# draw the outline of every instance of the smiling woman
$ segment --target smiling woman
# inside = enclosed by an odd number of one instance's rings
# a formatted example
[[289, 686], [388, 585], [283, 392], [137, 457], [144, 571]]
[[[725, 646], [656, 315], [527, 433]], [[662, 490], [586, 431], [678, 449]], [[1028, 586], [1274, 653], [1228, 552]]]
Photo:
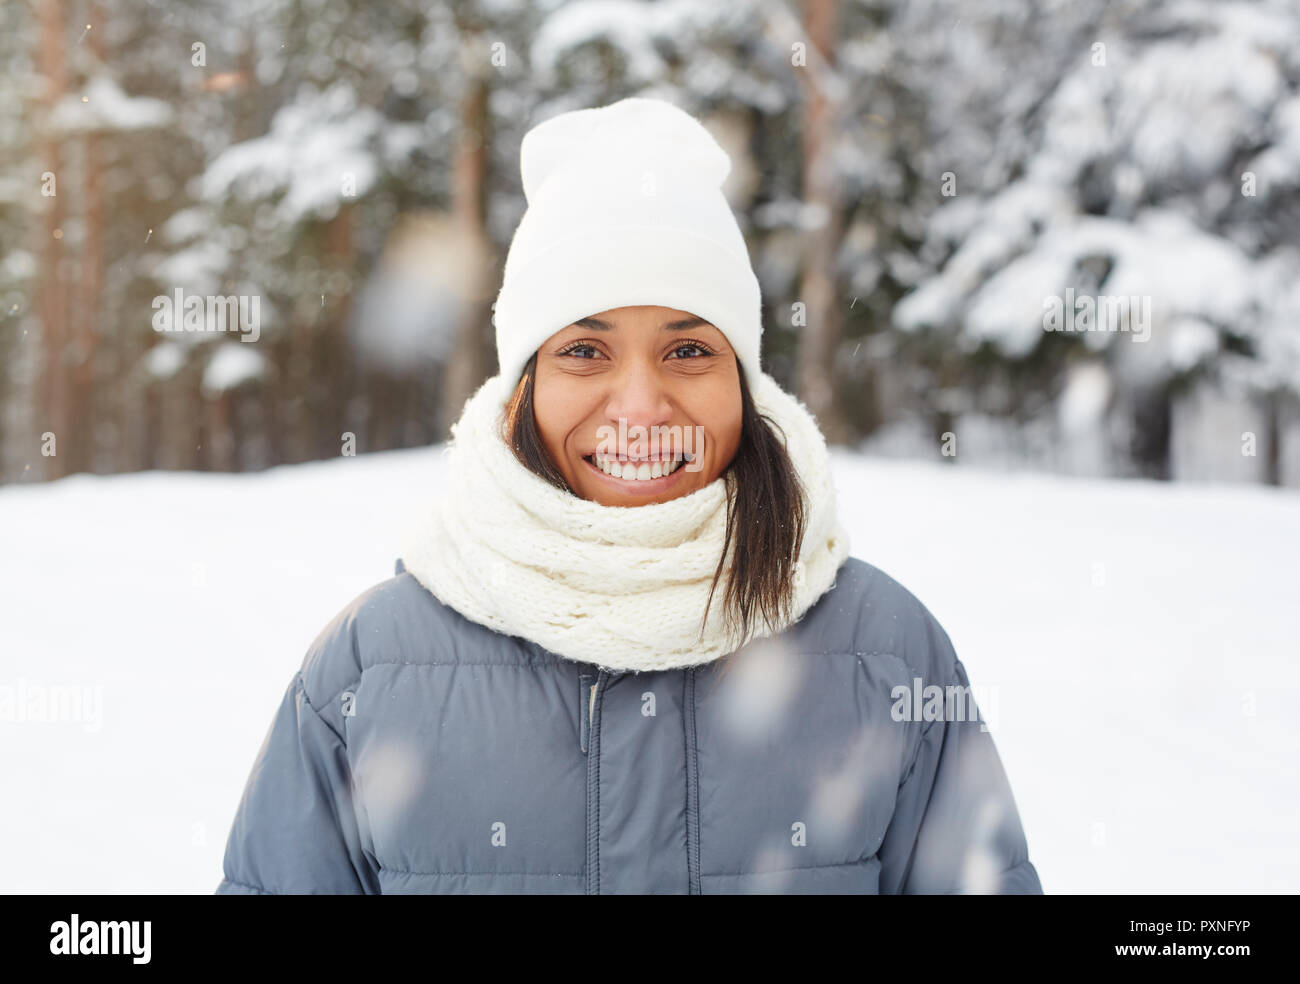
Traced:
[[562, 114], [529, 130], [520, 149], [527, 210], [510, 248], [494, 320], [500, 370], [467, 401], [447, 449], [437, 503], [390, 579], [360, 596], [319, 635], [287, 689], [246, 789], [227, 847], [221, 893], [822, 893], [975, 892], [1042, 893], [1004, 771], [979, 716], [901, 721], [891, 712], [897, 687], [970, 687], [945, 631], [917, 599], [877, 568], [848, 555], [824, 438], [811, 414], [760, 367], [761, 302], [743, 238], [720, 188], [730, 162], [702, 125], [680, 110], [658, 100], [628, 99], [611, 106]]
[[[828, 590], [848, 552], [848, 540], [838, 521], [825, 444], [809, 412], [764, 373], [751, 381], [724, 343], [709, 367], [697, 346], [679, 344], [659, 323], [675, 309], [637, 306], [601, 312], [610, 328], [592, 339], [590, 326], [564, 328], [580, 340], [549, 336], [525, 365], [517, 383], [495, 376], [470, 400], [454, 429], [446, 463], [447, 485], [429, 524], [403, 557], [405, 567], [438, 598], [479, 624], [535, 641], [552, 652], [613, 669], [658, 670], [706, 663], [734, 653], [751, 637], [779, 633]], [[658, 480], [623, 479], [622, 470], [654, 466], [633, 459], [646, 449], [606, 447], [600, 433], [657, 427], [706, 430], [697, 471], [682, 464]], [[621, 477], [595, 470], [594, 458], [609, 458]], [[725, 575], [724, 604], [713, 606], [714, 592]], [[543, 353], [556, 364], [543, 380]], [[657, 630], [647, 636], [630, 627], [650, 624]]]
[[[528, 362], [506, 408], [505, 430], [514, 453], [524, 465], [560, 489], [606, 506], [638, 506], [664, 502], [696, 492], [726, 475], [728, 503], [726, 528], [703, 616], [705, 621], [718, 579], [730, 568], [725, 599], [737, 640], [747, 637], [756, 616], [779, 626], [793, 603], [793, 570], [801, 551], [805, 525], [804, 493], [785, 447], [756, 408], [731, 344], [716, 327], [688, 312], [641, 304], [582, 318], [548, 338]], [[640, 433], [668, 440], [614, 441], [611, 448], [607, 436]]]
[[[738, 365], [731, 345], [717, 328], [687, 313], [656, 306], [633, 306], [583, 318], [552, 336], [539, 348], [517, 390], [521, 398], [512, 402], [512, 430], [521, 424], [522, 394], [532, 375], [534, 413], [546, 451], [573, 493], [606, 505], [643, 505], [687, 494], [715, 480], [731, 462], [740, 441], [743, 400]], [[679, 439], [668, 447], [605, 447], [610, 429], [617, 433], [665, 434]], [[705, 435], [695, 450], [685, 447], [688, 433]], [[691, 451], [691, 467], [679, 470], [673, 466]], [[632, 475], [614, 474], [613, 465], [632, 465]], [[655, 478], [650, 461], [661, 463], [661, 477]], [[596, 464], [597, 451], [606, 462], [603, 468]]]

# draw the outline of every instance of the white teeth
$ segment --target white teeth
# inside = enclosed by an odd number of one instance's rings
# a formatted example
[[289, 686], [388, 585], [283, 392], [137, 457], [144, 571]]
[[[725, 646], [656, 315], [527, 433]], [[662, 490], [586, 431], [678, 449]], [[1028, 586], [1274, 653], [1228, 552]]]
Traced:
[[683, 462], [678, 458], [667, 461], [658, 461], [637, 463], [630, 461], [621, 464], [617, 459], [600, 455], [592, 455], [591, 460], [597, 468], [613, 477], [628, 481], [647, 481], [666, 476], [674, 472]]

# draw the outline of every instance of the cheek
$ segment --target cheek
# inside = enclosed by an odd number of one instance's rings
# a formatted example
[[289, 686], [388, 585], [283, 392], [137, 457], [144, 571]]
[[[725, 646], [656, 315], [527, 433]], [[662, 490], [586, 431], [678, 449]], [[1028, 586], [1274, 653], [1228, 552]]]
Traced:
[[553, 463], [563, 472], [568, 473], [569, 467], [568, 459], [565, 448], [565, 433], [548, 428], [539, 424], [538, 430], [547, 453]]
[[738, 411], [733, 418], [727, 420], [715, 439], [719, 445], [718, 452], [718, 459], [714, 465], [719, 475], [729, 466], [739, 447], [742, 427], [742, 419]]
[[740, 392], [724, 392], [707, 407], [702, 407], [694, 420], [705, 425], [706, 434], [705, 441], [712, 441], [712, 448], [706, 448], [709, 479], [717, 478], [730, 464], [739, 446], [742, 427], [741, 404]]
[[566, 467], [565, 442], [569, 434], [579, 422], [578, 416], [574, 414], [575, 401], [567, 398], [562, 388], [540, 377], [534, 385], [533, 409], [538, 431], [547, 450], [555, 464], [562, 468]]

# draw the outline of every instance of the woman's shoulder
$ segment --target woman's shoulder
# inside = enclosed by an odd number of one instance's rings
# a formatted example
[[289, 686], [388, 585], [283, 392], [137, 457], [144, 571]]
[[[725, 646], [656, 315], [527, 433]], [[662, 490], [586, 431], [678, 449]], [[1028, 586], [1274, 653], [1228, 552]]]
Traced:
[[949, 636], [934, 614], [911, 590], [880, 568], [859, 558], [850, 556], [841, 566], [832, 585], [797, 625], [801, 649], [833, 654], [850, 654], [866, 659], [883, 656], [897, 658], [919, 675], [950, 677], [956, 658]]
[[320, 694], [328, 701], [342, 691], [356, 685], [364, 671], [381, 664], [469, 664], [530, 662], [538, 658], [539, 646], [471, 621], [441, 601], [398, 559], [394, 574], [364, 590], [350, 601], [327, 624], [312, 642], [302, 664], [303, 683], [312, 704]]
[[319, 699], [328, 700], [357, 683], [363, 670], [378, 663], [412, 661], [417, 653], [429, 651], [428, 641], [455, 631], [450, 624], [458, 616], [439, 601], [398, 561], [395, 573], [361, 592], [339, 610], [319, 632], [308, 647], [301, 669], [308, 700], [314, 704]]

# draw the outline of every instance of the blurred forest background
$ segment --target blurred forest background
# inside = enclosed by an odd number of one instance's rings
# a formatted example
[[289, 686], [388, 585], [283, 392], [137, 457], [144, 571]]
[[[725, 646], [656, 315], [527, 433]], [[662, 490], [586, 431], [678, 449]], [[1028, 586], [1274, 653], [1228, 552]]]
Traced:
[[[357, 453], [438, 442], [477, 382], [496, 371], [490, 314], [509, 240], [522, 213], [518, 145], [528, 127], [556, 113], [641, 94], [669, 99], [701, 118], [734, 159], [726, 191], [744, 228], [765, 299], [764, 367], [813, 408], [831, 440], [873, 453], [1082, 474], [1300, 485], [1300, 9], [1298, 0], [858, 0], [575, 0], [384, 0], [6, 0], [0, 17], [0, 482], [151, 469], [246, 470], [340, 455], [350, 433]], [[261, 336], [154, 330], [155, 297], [184, 294], [257, 297]], [[1150, 298], [1150, 334], [1044, 331], [1044, 300], [1073, 295]]]

